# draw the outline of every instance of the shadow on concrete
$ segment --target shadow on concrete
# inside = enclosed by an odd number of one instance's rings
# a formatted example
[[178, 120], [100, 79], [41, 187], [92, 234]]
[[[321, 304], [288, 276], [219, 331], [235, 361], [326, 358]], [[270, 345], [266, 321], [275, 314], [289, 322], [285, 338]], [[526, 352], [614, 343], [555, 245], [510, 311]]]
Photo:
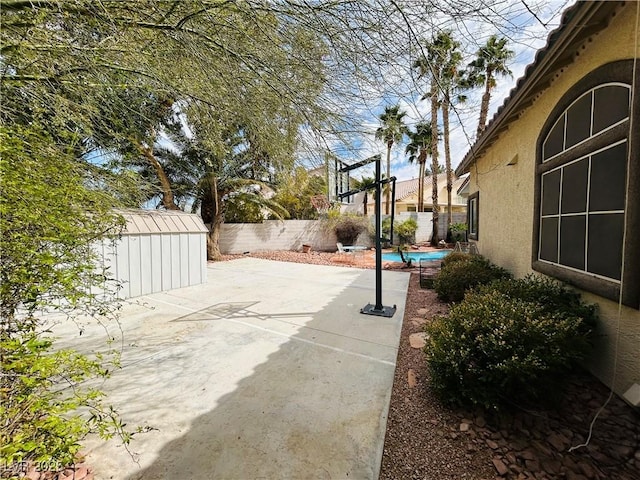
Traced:
[[[203, 323], [220, 322], [243, 329], [249, 337], [245, 343], [237, 332], [225, 339], [235, 342], [234, 349], [260, 349], [260, 341], [279, 342], [276, 348], [235, 384], [235, 388], [217, 398], [206, 412], [197, 416], [189, 415], [190, 398], [201, 395], [200, 389], [215, 387], [217, 377], [211, 377], [208, 385], [196, 385], [173, 398], [173, 408], [185, 422], [180, 435], [163, 444], [152, 463], [128, 476], [126, 480], [179, 479], [203, 480], [220, 479], [301, 479], [334, 478], [375, 479], [378, 475], [407, 285], [409, 275], [398, 273], [385, 273], [384, 300], [398, 305], [398, 310], [392, 319], [359, 314], [360, 307], [374, 300], [373, 271], [364, 271], [316, 312], [299, 312], [300, 304], [290, 303], [292, 310], [277, 313], [261, 311], [261, 302], [253, 301], [218, 303], [173, 320], [177, 322]], [[287, 324], [281, 331], [274, 326], [292, 319], [300, 320], [293, 335], [286, 333]], [[145, 394], [144, 387], [131, 383], [128, 388], [132, 388], [128, 395]], [[210, 362], [224, 361], [223, 355], [219, 358], [202, 358], [201, 369], [207, 369]], [[270, 323], [269, 327], [261, 329], [257, 322]], [[157, 358], [157, 369], [162, 370], [162, 358]], [[162, 436], [161, 426], [159, 431], [146, 434]], [[261, 337], [251, 336], [257, 327]]]

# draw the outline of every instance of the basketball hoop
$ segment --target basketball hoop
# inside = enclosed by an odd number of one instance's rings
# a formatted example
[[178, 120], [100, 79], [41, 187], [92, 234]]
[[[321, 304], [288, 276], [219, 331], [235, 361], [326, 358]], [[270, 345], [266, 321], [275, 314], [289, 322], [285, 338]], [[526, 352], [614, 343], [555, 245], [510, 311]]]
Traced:
[[325, 195], [315, 195], [310, 198], [311, 203], [316, 210], [320, 216], [326, 216], [331, 205], [329, 201]]

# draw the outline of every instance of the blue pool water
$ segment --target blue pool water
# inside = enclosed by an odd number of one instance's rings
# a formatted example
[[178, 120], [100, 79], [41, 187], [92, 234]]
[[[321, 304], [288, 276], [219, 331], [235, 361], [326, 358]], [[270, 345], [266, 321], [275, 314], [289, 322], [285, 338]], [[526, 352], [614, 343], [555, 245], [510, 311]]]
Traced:
[[[422, 252], [403, 252], [405, 259], [411, 258], [412, 261], [417, 263], [420, 259], [429, 260], [437, 260], [443, 258], [451, 252], [451, 250], [438, 250], [440, 251]], [[399, 253], [396, 252], [392, 253], [382, 253], [382, 260], [387, 261], [402, 262], [402, 260]]]

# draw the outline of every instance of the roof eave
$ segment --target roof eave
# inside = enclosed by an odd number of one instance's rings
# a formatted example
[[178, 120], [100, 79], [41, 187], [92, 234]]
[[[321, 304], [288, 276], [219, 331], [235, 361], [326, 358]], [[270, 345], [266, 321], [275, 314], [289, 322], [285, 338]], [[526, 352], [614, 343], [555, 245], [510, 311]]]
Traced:
[[602, 21], [595, 24], [587, 23], [601, 12], [601, 18], [608, 17], [608, 13], [617, 7], [617, 2], [578, 2], [563, 14], [563, 20], [560, 27], [549, 34], [547, 45], [537, 52], [535, 60], [526, 67], [524, 75], [518, 81], [505, 101], [481, 135], [472, 146], [454, 172], [458, 177], [469, 172], [471, 166], [497, 138], [498, 134], [505, 129], [522, 108], [532, 101], [533, 95], [545, 88], [550, 82], [550, 74], [571, 63], [573, 56], [561, 55], [573, 41], [582, 39], [604, 28]]

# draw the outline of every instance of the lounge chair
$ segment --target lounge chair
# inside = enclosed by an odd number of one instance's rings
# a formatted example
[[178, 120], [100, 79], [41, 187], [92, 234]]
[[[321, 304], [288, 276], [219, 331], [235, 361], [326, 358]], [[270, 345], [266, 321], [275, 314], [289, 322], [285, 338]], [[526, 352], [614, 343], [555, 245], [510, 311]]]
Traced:
[[346, 246], [339, 242], [336, 244], [338, 249], [338, 253], [342, 253], [349, 254], [353, 253], [364, 252], [365, 249], [366, 251], [366, 247], [357, 245], [348, 245]]

